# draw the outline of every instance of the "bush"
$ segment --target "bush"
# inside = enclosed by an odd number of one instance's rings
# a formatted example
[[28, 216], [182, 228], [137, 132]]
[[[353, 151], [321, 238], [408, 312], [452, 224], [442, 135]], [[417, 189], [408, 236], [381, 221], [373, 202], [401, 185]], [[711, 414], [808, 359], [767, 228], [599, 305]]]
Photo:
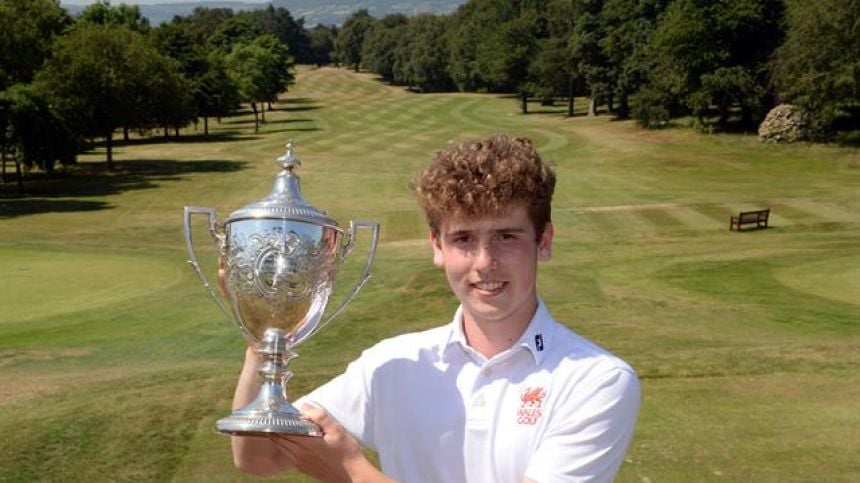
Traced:
[[635, 106], [633, 110], [633, 116], [642, 127], [649, 129], [654, 129], [663, 127], [668, 123], [671, 118], [671, 112], [668, 106], [669, 102], [665, 95], [658, 90], [652, 88], [644, 87], [636, 97]]
[[666, 125], [670, 118], [668, 109], [661, 105], [638, 105], [634, 111], [634, 116], [642, 127], [649, 129], [654, 129], [662, 127]]
[[767, 115], [763, 122], [759, 125], [758, 133], [760, 140], [767, 143], [790, 143], [812, 139], [810, 117], [807, 112], [797, 106], [790, 104], [780, 104], [772, 109]]

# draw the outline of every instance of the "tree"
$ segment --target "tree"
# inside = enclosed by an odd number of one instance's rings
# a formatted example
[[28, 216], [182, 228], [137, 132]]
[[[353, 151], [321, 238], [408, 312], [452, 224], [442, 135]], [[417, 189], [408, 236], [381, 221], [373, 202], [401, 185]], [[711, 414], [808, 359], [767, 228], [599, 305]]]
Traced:
[[218, 49], [226, 53], [232, 52], [234, 46], [241, 43], [247, 43], [251, 42], [258, 37], [264, 34], [263, 30], [257, 25], [248, 16], [235, 16], [229, 18], [217, 26], [213, 34], [208, 39], [211, 48]]
[[604, 34], [599, 18], [602, 5], [602, 0], [579, 0], [574, 13], [575, 18], [570, 40], [573, 58], [579, 63], [576, 69], [584, 78], [589, 94], [588, 115], [596, 115], [596, 105], [605, 99], [612, 105], [609, 86], [609, 72], [608, 63], [600, 46], [600, 41]]
[[329, 64], [333, 61], [333, 55], [335, 48], [335, 42], [338, 32], [336, 27], [327, 27], [319, 24], [308, 33], [309, 41], [309, 47], [311, 51], [312, 63], [319, 67]]
[[336, 50], [339, 61], [352, 67], [357, 73], [362, 63], [362, 54], [365, 37], [369, 31], [373, 23], [373, 19], [365, 8], [353, 13], [346, 19], [339, 32], [336, 41]]
[[183, 23], [187, 23], [190, 30], [196, 38], [203, 39], [207, 39], [215, 34], [215, 33], [222, 24], [234, 16], [232, 9], [226, 8], [210, 8], [197, 6], [189, 16], [178, 18]]
[[860, 0], [822, 0], [815, 2], [804, 2], [793, 0], [788, 3], [786, 41], [778, 48], [773, 66], [773, 78], [780, 96], [805, 108], [813, 118], [818, 129], [826, 132], [841, 115], [860, 109], [860, 42], [858, 38], [858, 26], [860, 22]]
[[52, 50], [53, 54], [35, 79], [48, 95], [60, 114], [82, 137], [91, 138], [103, 137], [106, 143], [106, 156], [108, 167], [113, 168], [113, 132], [120, 127], [148, 127], [157, 121], [154, 115], [165, 102], [184, 102], [180, 99], [166, 98], [158, 93], [165, 80], [178, 75], [177, 69], [138, 33], [125, 26], [85, 24], [76, 27], [72, 32], [56, 41]]
[[527, 99], [530, 94], [529, 67], [532, 60], [538, 52], [538, 40], [541, 36], [539, 28], [539, 18], [537, 14], [529, 11], [498, 26], [478, 47], [476, 54], [476, 62], [478, 67], [482, 72], [491, 90], [506, 92], [516, 91], [521, 99], [521, 107], [523, 114], [527, 114]]
[[572, 118], [574, 109], [574, 96], [579, 84], [580, 77], [577, 70], [578, 65], [573, 58], [568, 39], [559, 37], [552, 37], [545, 39], [541, 39], [538, 44], [538, 51], [529, 66], [529, 85], [528, 90], [538, 97], [545, 100], [561, 96], [567, 97], [567, 116]]
[[169, 23], [164, 23], [152, 30], [150, 37], [153, 44], [160, 53], [177, 61], [183, 73], [190, 79], [194, 78], [205, 70], [206, 62], [206, 56], [209, 50], [205, 44], [205, 38], [196, 33], [191, 24], [180, 17]]
[[483, 68], [487, 60], [479, 60], [480, 55], [491, 56], [498, 50], [484, 45], [503, 23], [513, 20], [520, 13], [511, 0], [471, 0], [459, 8], [455, 14], [449, 32], [449, 72], [460, 91], [472, 91], [494, 88], [494, 83]]
[[[719, 114], [718, 125], [723, 126], [728, 120], [730, 107], [715, 96], [732, 98], [739, 106], [743, 119], [749, 120], [764, 113], [759, 111], [767, 82], [767, 61], [782, 38], [781, 22], [783, 10], [782, 0], [752, 0], [734, 1], [676, 0], [668, 6], [649, 42], [648, 48], [654, 62], [649, 81], [653, 90], [666, 92], [665, 107], [671, 112], [682, 106], [693, 113], [703, 125], [710, 106], [715, 105]], [[751, 90], [749, 79], [756, 88]]]
[[50, 47], [54, 39], [71, 26], [72, 20], [59, 4], [59, 0], [0, 0], [0, 90], [12, 84], [30, 82], [50, 52]]
[[293, 60], [289, 55], [286, 46], [272, 36], [263, 35], [251, 42], [237, 43], [226, 59], [228, 73], [237, 87], [241, 100], [250, 103], [255, 117], [255, 132], [259, 131], [260, 118], [257, 103], [262, 102], [270, 102], [276, 100], [277, 94], [286, 90], [295, 77], [292, 72]]
[[246, 16], [263, 32], [276, 38], [289, 47], [290, 53], [297, 64], [310, 64], [314, 63], [307, 31], [304, 27], [304, 19], [295, 20], [288, 10], [282, 7], [276, 8], [270, 3], [266, 8], [241, 12], [237, 16], [242, 17]]
[[37, 167], [51, 174], [57, 161], [65, 165], [75, 163], [76, 140], [74, 135], [64, 122], [50, 106], [46, 97], [31, 84], [16, 84], [0, 94], [0, 144], [0, 156], [4, 163], [9, 153], [15, 162], [17, 182], [20, 191], [23, 181], [22, 166], [28, 168]]
[[118, 6], [111, 5], [110, 0], [98, 0], [98, 1], [86, 7], [81, 13], [78, 18], [78, 23], [89, 23], [106, 26], [124, 26], [134, 31], [145, 34], [149, 32], [150, 26], [148, 19], [143, 17], [138, 6], [134, 5], [121, 4]]
[[646, 47], [656, 25], [658, 16], [662, 13], [669, 0], [607, 0], [599, 14], [602, 34], [599, 44], [607, 64], [607, 78], [609, 91], [618, 101], [617, 115], [623, 119], [629, 116], [629, 97], [639, 89], [646, 82], [648, 73], [651, 69], [651, 60], [646, 54]]
[[448, 24], [448, 17], [428, 14], [422, 14], [411, 19], [405, 29], [400, 41], [400, 45], [395, 49], [395, 82], [409, 85], [422, 92], [451, 90], [454, 86], [453, 82], [446, 70], [448, 54], [444, 40]]
[[[178, 103], [168, 106], [169, 110], [177, 110], [165, 120], [170, 124], [183, 119], [183, 112], [192, 111], [195, 118], [200, 115], [204, 121], [204, 136], [209, 134], [208, 117], [222, 117], [238, 106], [238, 92], [227, 74], [224, 59], [226, 55], [221, 51], [212, 49], [188, 20], [180, 17], [169, 23], [162, 24], [152, 31], [152, 40], [160, 52], [176, 61], [182, 74], [188, 81], [188, 88], [191, 95], [190, 106]], [[183, 88], [181, 84], [175, 81], [165, 90], [169, 91]]]
[[574, 114], [574, 98], [577, 90], [582, 90], [582, 77], [579, 71], [579, 63], [574, 55], [574, 50], [571, 42], [575, 17], [574, 13], [576, 5], [571, 0], [552, 0], [546, 5], [545, 18], [547, 37], [538, 40], [537, 53], [530, 64], [529, 69], [529, 90], [542, 99], [552, 99], [557, 96], [567, 96], [567, 115], [571, 118]]
[[262, 47], [269, 54], [260, 60], [265, 78], [262, 100], [269, 103], [276, 102], [278, 94], [285, 92], [295, 79], [293, 70], [295, 63], [287, 45], [271, 35], [263, 35], [254, 40], [253, 44]]
[[235, 84], [228, 74], [226, 63], [226, 56], [217, 51], [212, 51], [207, 58], [207, 66], [205, 72], [198, 78], [195, 93], [198, 114], [204, 118], [204, 135], [209, 135], [208, 118], [213, 117], [220, 118], [227, 115], [239, 106], [240, 98]]
[[387, 82], [394, 82], [395, 50], [407, 40], [409, 20], [404, 14], [390, 14], [374, 22], [365, 37], [362, 54], [362, 63], [370, 70], [378, 74]]
[[180, 129], [197, 119], [197, 112], [194, 94], [194, 84], [181, 74], [178, 64], [170, 59], [157, 54], [143, 60], [142, 72], [145, 76], [140, 84], [135, 89], [137, 98], [134, 104], [138, 106], [138, 117], [134, 121], [134, 126], [143, 128], [153, 126], [163, 127], [166, 138], [169, 128], [173, 128], [178, 138]]

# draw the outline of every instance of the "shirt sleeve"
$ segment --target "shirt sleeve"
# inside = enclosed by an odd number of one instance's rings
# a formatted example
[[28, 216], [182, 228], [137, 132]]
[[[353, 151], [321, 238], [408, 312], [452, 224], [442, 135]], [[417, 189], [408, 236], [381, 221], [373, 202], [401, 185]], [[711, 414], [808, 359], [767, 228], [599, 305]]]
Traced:
[[310, 404], [326, 411], [365, 447], [376, 449], [372, 432], [373, 427], [371, 405], [370, 376], [366, 361], [367, 351], [360, 357], [348, 365], [344, 372], [300, 399], [295, 404], [299, 409], [303, 403]]
[[540, 483], [565, 482], [611, 482], [619, 469], [633, 434], [640, 403], [640, 389], [637, 377], [629, 368], [619, 368], [606, 374], [588, 387], [574, 389], [567, 399], [554, 410], [546, 431], [528, 465], [525, 477]]

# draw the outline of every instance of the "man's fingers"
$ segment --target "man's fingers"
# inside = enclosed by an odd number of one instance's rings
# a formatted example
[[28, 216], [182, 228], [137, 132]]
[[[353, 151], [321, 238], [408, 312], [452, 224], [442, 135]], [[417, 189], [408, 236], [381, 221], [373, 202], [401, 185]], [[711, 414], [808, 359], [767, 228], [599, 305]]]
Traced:
[[302, 407], [302, 414], [307, 418], [317, 424], [322, 428], [324, 433], [331, 429], [336, 424], [326, 411], [309, 404], [304, 404]]

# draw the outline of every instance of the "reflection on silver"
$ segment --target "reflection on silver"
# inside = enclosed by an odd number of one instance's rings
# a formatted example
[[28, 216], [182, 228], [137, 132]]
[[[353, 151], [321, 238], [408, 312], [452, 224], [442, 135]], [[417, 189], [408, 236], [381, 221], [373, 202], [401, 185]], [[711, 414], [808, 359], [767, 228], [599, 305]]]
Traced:
[[[295, 356], [294, 349], [342, 312], [368, 279], [378, 241], [379, 227], [377, 222], [350, 222], [348, 233], [343, 231], [336, 222], [303, 198], [298, 177], [293, 171], [301, 164], [296, 156], [294, 145], [289, 143], [286, 154], [277, 160], [282, 169], [276, 178], [273, 189], [266, 198], [235, 211], [222, 224], [213, 208], [185, 206], [185, 238], [191, 264], [209, 294], [221, 310], [236, 323], [257, 352], [266, 357], [259, 370], [263, 384], [256, 400], [216, 423], [218, 432], [236, 435], [262, 435], [270, 433], [320, 435], [319, 427], [302, 417], [286, 398], [284, 387], [292, 374], [287, 368], [288, 361]], [[340, 305], [323, 318], [336, 276], [344, 260], [351, 253], [358, 228], [371, 230], [371, 241], [363, 273]], [[226, 301], [212, 287], [199, 264], [191, 233], [192, 218], [195, 214], [207, 216], [209, 232], [221, 257], [225, 273]]]

